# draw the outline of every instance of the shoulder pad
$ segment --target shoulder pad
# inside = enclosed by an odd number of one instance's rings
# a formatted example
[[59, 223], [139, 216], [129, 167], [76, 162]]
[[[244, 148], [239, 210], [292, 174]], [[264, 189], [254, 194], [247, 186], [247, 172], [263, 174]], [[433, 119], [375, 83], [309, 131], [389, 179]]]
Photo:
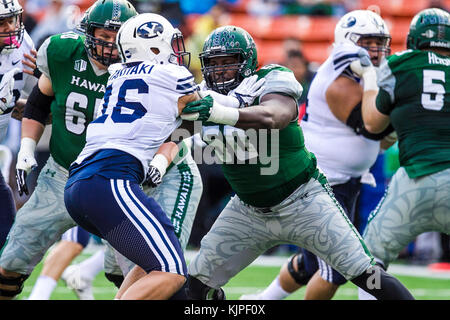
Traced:
[[48, 48], [48, 56], [50, 56], [54, 59], [59, 61], [64, 60], [71, 56], [75, 52], [82, 46], [84, 51], [84, 37], [74, 32], [65, 32], [67, 33], [58, 34], [50, 37], [50, 40]]

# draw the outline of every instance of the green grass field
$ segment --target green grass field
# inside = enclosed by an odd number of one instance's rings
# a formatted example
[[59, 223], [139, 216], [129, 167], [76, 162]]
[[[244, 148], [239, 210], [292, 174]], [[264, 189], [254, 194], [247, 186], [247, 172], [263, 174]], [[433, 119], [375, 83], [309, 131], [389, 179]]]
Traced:
[[[224, 287], [228, 300], [238, 300], [241, 295], [256, 292], [264, 289], [274, 278], [279, 273], [280, 266], [263, 266], [259, 264], [253, 264], [242, 271]], [[412, 293], [417, 300], [450, 300], [450, 274], [440, 278], [431, 277], [398, 275], [392, 272]], [[104, 276], [102, 271], [94, 281], [94, 295], [97, 300], [112, 300], [117, 290]], [[334, 300], [357, 300], [357, 287], [350, 282], [339, 288]], [[77, 300], [76, 296], [71, 290], [67, 288], [61, 279], [51, 297], [51, 300]], [[26, 282], [22, 294], [17, 297], [17, 299], [27, 299], [38, 276], [42, 268], [42, 263], [40, 263]], [[290, 300], [299, 300], [303, 299], [305, 289], [303, 288], [286, 299]], [[88, 253], [84, 253], [76, 258], [75, 262], [81, 261], [90, 255]]]

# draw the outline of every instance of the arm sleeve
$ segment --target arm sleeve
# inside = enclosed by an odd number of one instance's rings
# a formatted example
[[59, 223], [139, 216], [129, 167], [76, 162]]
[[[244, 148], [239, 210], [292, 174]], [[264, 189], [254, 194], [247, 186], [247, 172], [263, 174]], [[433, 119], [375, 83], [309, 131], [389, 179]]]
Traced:
[[41, 92], [38, 85], [35, 85], [26, 103], [23, 117], [35, 120], [41, 123], [45, 126], [47, 118], [51, 111], [51, 104], [54, 98], [53, 96], [47, 96]]
[[379, 112], [385, 115], [389, 116], [391, 112], [393, 107], [391, 101], [389, 93], [388, 93], [383, 89], [381, 87], [376, 98], [376, 107]]

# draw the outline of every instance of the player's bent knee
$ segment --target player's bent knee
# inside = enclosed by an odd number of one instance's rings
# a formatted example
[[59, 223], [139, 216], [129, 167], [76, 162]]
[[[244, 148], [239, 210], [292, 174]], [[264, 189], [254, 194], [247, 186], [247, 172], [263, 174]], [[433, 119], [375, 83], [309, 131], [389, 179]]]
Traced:
[[0, 298], [7, 299], [11, 299], [22, 292], [23, 288], [23, 285], [25, 281], [29, 276], [30, 275], [22, 275], [14, 277], [6, 277], [0, 273]]
[[123, 275], [119, 275], [110, 273], [105, 273], [105, 277], [111, 282], [118, 288], [121, 286], [124, 280], [124, 276]]
[[302, 254], [295, 254], [297, 255], [292, 256], [287, 265], [287, 269], [292, 278], [294, 279], [297, 284], [302, 285], [306, 285], [313, 275], [307, 272], [305, 266], [304, 262], [304, 258]]

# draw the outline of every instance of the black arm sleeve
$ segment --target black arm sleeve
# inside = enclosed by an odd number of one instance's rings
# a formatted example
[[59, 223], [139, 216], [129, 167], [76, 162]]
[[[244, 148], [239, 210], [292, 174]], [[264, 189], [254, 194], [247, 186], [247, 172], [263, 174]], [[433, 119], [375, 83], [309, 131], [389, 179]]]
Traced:
[[45, 126], [46, 120], [51, 112], [50, 109], [51, 104], [54, 99], [54, 96], [48, 96], [42, 93], [39, 88], [37, 84], [36, 84], [28, 98], [25, 107], [24, 113], [24, 117], [35, 120], [41, 123]]
[[354, 130], [357, 135], [362, 135], [368, 139], [377, 141], [381, 140], [388, 135], [394, 131], [394, 129], [391, 124], [386, 128], [383, 132], [375, 134], [369, 132], [365, 129], [364, 124], [362, 117], [361, 103], [358, 103], [351, 112], [348, 118], [347, 117], [346, 125], [350, 127]]

